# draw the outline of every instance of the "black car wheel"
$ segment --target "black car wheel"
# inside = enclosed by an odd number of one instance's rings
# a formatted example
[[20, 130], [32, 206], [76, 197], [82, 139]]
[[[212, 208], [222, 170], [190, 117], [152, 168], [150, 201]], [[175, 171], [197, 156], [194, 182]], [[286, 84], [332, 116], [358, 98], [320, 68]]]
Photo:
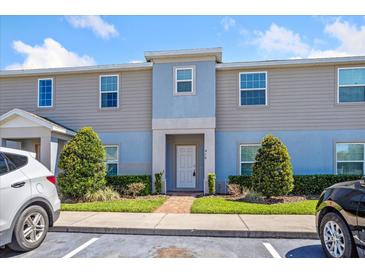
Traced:
[[8, 245], [11, 250], [25, 252], [23, 251], [29, 251], [38, 247], [43, 241], [48, 231], [49, 223], [47, 212], [40, 206], [35, 205], [27, 208], [21, 213], [17, 221], [14, 229], [12, 242]]
[[344, 220], [337, 214], [333, 212], [329, 212], [322, 219], [320, 223], [320, 238], [323, 250], [328, 257], [337, 258], [346, 258], [355, 257], [356, 253], [351, 233], [348, 228]]

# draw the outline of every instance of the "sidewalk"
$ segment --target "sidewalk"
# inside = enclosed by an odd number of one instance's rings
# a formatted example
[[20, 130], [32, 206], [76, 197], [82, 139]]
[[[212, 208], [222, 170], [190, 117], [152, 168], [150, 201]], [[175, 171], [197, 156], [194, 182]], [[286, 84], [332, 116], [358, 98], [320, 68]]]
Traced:
[[276, 238], [305, 238], [316, 239], [318, 238], [315, 227], [315, 217], [311, 215], [249, 215], [227, 214], [183, 214], [161, 213], [121, 213], [99, 212], [61, 212], [60, 218], [55, 224], [51, 231], [64, 232], [110, 233], [125, 234], [133, 234], [183, 236], [242, 237], [265, 238], [265, 237]]

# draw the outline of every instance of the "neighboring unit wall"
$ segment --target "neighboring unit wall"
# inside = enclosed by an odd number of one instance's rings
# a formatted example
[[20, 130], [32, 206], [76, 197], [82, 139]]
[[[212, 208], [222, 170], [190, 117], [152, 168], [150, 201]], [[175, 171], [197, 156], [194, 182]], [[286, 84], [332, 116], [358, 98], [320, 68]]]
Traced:
[[[217, 96], [216, 123], [217, 131], [242, 131], [275, 130], [352, 129], [365, 129], [365, 104], [337, 104], [337, 66], [312, 66], [314, 67], [281, 68], [267, 69], [268, 85], [268, 106], [239, 106], [239, 72], [250, 71], [253, 70], [217, 70]], [[262, 71], [266, 69], [258, 69]]]
[[[216, 74], [214, 61], [198, 61], [194, 62], [162, 63], [154, 63], [153, 70], [153, 119], [180, 118], [215, 117], [215, 74]], [[195, 85], [196, 89], [195, 94], [178, 96], [174, 95], [174, 67], [185, 67], [188, 66], [195, 66]]]
[[[101, 132], [140, 131], [151, 131], [152, 107], [152, 70], [137, 70], [133, 71], [126, 71], [107, 73], [103, 72], [97, 73], [89, 73], [62, 75], [46, 75], [53, 78], [54, 90], [54, 103], [52, 108], [37, 108], [38, 79], [46, 76], [36, 77], [16, 77], [0, 78], [0, 115], [15, 108], [19, 108], [53, 120], [61, 124], [74, 130], [87, 126], [93, 127], [96, 131]], [[99, 109], [99, 76], [105, 74], [119, 74], [120, 85], [119, 92], [119, 109]]]
[[[268, 75], [268, 106], [239, 106], [239, 72], [250, 71], [253, 70], [217, 70], [216, 151], [216, 172], [219, 185], [219, 191], [224, 192], [225, 188], [224, 182], [228, 180], [228, 175], [240, 175], [239, 160], [239, 144], [248, 144], [259, 143], [264, 136], [271, 133], [279, 137], [287, 145], [295, 174], [335, 174], [335, 142], [365, 142], [365, 104], [337, 104], [337, 66], [317, 66], [315, 67], [277, 68], [267, 69]], [[265, 71], [264, 68], [257, 71]]]

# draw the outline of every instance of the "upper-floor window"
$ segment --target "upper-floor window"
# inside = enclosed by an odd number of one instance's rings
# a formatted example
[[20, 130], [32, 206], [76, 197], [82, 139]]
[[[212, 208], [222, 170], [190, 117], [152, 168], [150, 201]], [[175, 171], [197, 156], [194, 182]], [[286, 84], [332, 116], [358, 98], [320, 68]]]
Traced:
[[38, 107], [52, 107], [53, 105], [53, 79], [51, 78], [47, 78], [45, 79], [38, 79]]
[[194, 67], [186, 67], [182, 68], [175, 68], [175, 83], [174, 94], [177, 95], [190, 95], [194, 93]]
[[339, 68], [338, 73], [338, 103], [346, 103], [361, 102], [365, 102], [365, 68]]
[[240, 175], [244, 175], [248, 176], [252, 175], [253, 167], [254, 162], [255, 164], [255, 158], [258, 151], [261, 145], [259, 144], [243, 144], [241, 145], [240, 146]]
[[336, 166], [337, 174], [352, 175], [365, 175], [365, 143], [336, 143]]
[[240, 72], [239, 75], [239, 86], [240, 90], [239, 99], [239, 103], [241, 106], [250, 105], [267, 105], [267, 72]]
[[106, 145], [105, 147], [106, 155], [107, 175], [110, 176], [114, 176], [118, 174], [119, 154], [119, 146], [117, 145]]
[[101, 75], [100, 78], [100, 108], [118, 108], [119, 106], [119, 99], [118, 101], [119, 93], [119, 76], [117, 75]]

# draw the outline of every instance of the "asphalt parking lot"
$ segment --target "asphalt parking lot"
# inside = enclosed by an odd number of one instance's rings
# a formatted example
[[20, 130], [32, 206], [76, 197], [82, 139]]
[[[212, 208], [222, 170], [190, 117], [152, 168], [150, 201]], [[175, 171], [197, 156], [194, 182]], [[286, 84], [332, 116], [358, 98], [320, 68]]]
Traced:
[[110, 257], [119, 258], [184, 257], [211, 258], [225, 257], [232, 258], [270, 258], [274, 257], [299, 258], [319, 258], [324, 257], [319, 240], [287, 239], [264, 239], [242, 238], [195, 237], [163, 236], [129, 235], [103, 234], [73, 233], [68, 233], [50, 232], [41, 246], [35, 250], [27, 253], [17, 253], [10, 250], [8, 248], [0, 249], [0, 258], [7, 258], [105, 258]]

